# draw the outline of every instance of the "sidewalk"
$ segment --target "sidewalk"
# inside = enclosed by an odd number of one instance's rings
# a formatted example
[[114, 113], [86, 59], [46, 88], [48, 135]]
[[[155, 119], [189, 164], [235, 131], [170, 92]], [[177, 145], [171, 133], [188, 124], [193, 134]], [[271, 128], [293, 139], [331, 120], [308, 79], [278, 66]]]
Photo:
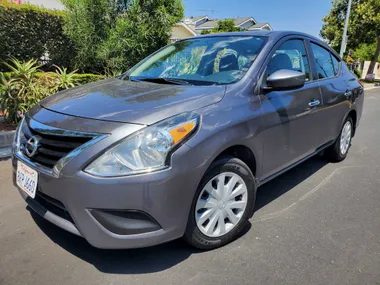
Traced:
[[378, 88], [380, 88], [380, 86], [374, 86], [371, 84], [368, 84], [372, 86], [364, 86], [364, 90], [366, 91]]
[[368, 83], [362, 82], [364, 86], [364, 90], [371, 90], [377, 88], [379, 88], [380, 86], [375, 86], [375, 83]]

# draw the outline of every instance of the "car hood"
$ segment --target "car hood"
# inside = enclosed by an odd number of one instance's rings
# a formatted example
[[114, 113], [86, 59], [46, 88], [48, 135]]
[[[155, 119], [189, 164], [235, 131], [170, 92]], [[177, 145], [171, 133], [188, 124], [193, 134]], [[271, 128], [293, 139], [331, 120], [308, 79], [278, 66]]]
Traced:
[[41, 106], [47, 109], [60, 113], [79, 117], [111, 121], [149, 125], [164, 119], [186, 111], [192, 111], [220, 101], [223, 97], [225, 92], [225, 86], [198, 86], [157, 84], [145, 82], [135, 82], [116, 79], [108, 79], [85, 85], [59, 92], [45, 99], [40, 102]]

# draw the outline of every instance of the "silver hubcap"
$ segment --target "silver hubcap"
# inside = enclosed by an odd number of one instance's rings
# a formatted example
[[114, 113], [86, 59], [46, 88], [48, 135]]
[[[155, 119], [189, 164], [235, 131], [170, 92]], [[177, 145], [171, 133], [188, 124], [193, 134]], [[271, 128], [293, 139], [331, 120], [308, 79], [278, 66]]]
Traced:
[[343, 127], [340, 140], [340, 148], [341, 154], [345, 155], [350, 145], [351, 137], [351, 128], [352, 130], [351, 124], [348, 120]]
[[229, 232], [237, 225], [244, 213], [247, 205], [248, 194], [246, 185], [243, 179], [237, 174], [230, 172], [224, 172], [212, 178], [204, 187], [201, 192], [196, 204], [195, 214], [195, 218], [197, 226], [202, 233], [209, 237], [219, 237]]

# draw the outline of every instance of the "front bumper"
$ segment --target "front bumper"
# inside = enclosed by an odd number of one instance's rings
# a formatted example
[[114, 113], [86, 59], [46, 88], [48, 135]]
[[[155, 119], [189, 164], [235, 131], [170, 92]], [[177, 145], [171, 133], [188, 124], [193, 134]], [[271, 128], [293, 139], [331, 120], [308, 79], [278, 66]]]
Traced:
[[[62, 203], [73, 220], [67, 219], [54, 213], [36, 201], [27, 196], [23, 191], [19, 190], [22, 196], [33, 210], [54, 224], [70, 232], [83, 237], [92, 245], [99, 248], [132, 248], [145, 247], [162, 243], [181, 237], [184, 233], [187, 224], [188, 216], [195, 191], [202, 175], [199, 169], [190, 169], [188, 164], [190, 152], [190, 148], [184, 145], [173, 155], [173, 167], [165, 170], [153, 173], [126, 177], [112, 178], [101, 178], [92, 176], [79, 170], [74, 176], [61, 176], [57, 178], [39, 172], [39, 182], [38, 191]], [[156, 230], [134, 234], [120, 234], [108, 229], [91, 212], [95, 210], [114, 211], [136, 211], [146, 214], [160, 226]], [[17, 158], [13, 157], [14, 182], [17, 162]]]
[[58, 174], [43, 171], [37, 166], [18, 154], [14, 154], [12, 158], [14, 182], [17, 163], [20, 159], [39, 173], [37, 193], [41, 194], [64, 211], [68, 215], [59, 215], [42, 204], [36, 199], [27, 198], [24, 192], [20, 191], [22, 196], [33, 210], [54, 224], [70, 232], [83, 237], [92, 245], [99, 248], [133, 248], [150, 246], [172, 240], [182, 236], [186, 227], [192, 201], [198, 185], [207, 167], [203, 156], [195, 160], [193, 150], [184, 144], [174, 152], [171, 158], [171, 168], [151, 173], [129, 176], [109, 178], [102, 178], [93, 176], [81, 170], [99, 153], [130, 133], [136, 130], [134, 125], [106, 122], [96, 122], [92, 120], [68, 116], [41, 109], [32, 112], [33, 119], [49, 126], [79, 129], [86, 128], [86, 132], [98, 130], [109, 135], [83, 151], [68, 162]]

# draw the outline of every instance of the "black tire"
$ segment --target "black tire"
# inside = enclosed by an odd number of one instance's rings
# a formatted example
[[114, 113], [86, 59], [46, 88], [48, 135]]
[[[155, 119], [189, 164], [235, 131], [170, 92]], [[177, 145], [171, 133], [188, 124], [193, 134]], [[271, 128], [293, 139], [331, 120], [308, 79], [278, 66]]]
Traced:
[[[187, 226], [184, 236], [184, 239], [192, 246], [204, 250], [209, 250], [217, 248], [229, 243], [238, 237], [238, 236], [247, 224], [249, 219], [253, 214], [256, 195], [256, 188], [255, 179], [249, 167], [241, 160], [230, 156], [226, 156], [212, 163], [202, 179], [195, 194], [192, 204]], [[195, 209], [198, 198], [203, 188], [210, 179], [223, 172], [232, 172], [238, 174], [245, 182], [247, 189], [247, 204], [244, 212], [240, 220], [234, 228], [226, 234], [219, 237], [209, 237], [203, 234], [199, 229], [196, 223], [195, 216]]]
[[325, 150], [325, 156], [329, 161], [334, 162], [338, 162], [343, 161], [346, 157], [348, 153], [349, 149], [351, 145], [351, 141], [346, 152], [344, 153], [341, 152], [340, 143], [341, 138], [343, 129], [346, 123], [350, 121], [351, 127], [351, 140], [352, 138], [354, 128], [352, 118], [348, 116], [343, 125], [340, 133], [334, 144]]

